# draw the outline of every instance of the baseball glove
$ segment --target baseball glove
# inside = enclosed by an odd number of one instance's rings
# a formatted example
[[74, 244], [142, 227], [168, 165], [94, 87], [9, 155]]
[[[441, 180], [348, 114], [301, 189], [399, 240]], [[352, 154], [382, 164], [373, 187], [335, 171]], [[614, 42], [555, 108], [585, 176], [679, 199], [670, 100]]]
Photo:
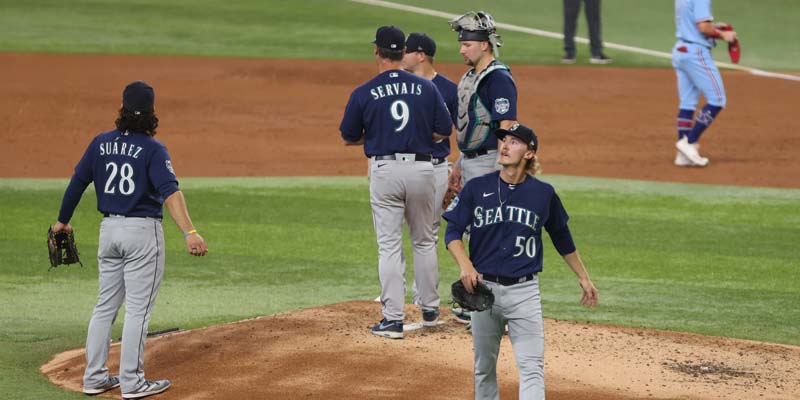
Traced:
[[461, 280], [456, 280], [451, 287], [451, 293], [453, 301], [466, 311], [483, 311], [488, 309], [493, 305], [495, 298], [490, 288], [484, 283], [479, 281], [475, 286], [473, 293], [468, 293]]
[[51, 225], [48, 231], [48, 235], [47, 242], [51, 267], [51, 269], [60, 265], [65, 265], [78, 263], [82, 266], [74, 238], [74, 233], [65, 231], [54, 232]]
[[[728, 50], [731, 62], [735, 64], [738, 64], [741, 54], [741, 48], [738, 39], [731, 43], [728, 43]], [[715, 28], [722, 31], [732, 31], [734, 30], [732, 25], [724, 23], [719, 23], [714, 25]]]

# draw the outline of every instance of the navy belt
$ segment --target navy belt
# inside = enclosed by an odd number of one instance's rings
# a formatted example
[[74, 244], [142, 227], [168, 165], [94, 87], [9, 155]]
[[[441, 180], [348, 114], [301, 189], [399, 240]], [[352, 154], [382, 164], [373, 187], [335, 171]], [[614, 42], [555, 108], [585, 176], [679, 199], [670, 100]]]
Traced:
[[504, 286], [509, 286], [517, 284], [526, 282], [532, 280], [536, 276], [536, 272], [532, 274], [529, 274], [522, 277], [516, 278], [511, 278], [496, 276], [488, 274], [482, 274], [483, 280], [498, 283]]
[[470, 151], [462, 152], [467, 159], [473, 159], [479, 156], [488, 154], [490, 150], [491, 151], [495, 150], [497, 149], [489, 149], [483, 148], [485, 149], [479, 149], [475, 151]]
[[150, 218], [159, 220], [163, 219], [161, 217], [141, 216], [129, 217], [125, 215], [110, 213], [103, 213], [103, 216], [107, 218], [109, 217], [118, 218]]
[[[432, 162], [432, 156], [429, 154], [409, 154], [409, 156], [414, 156], [414, 161]], [[387, 155], [378, 155], [374, 156], [375, 161], [388, 160], [397, 160], [398, 158], [396, 154], [391, 154]]]
[[432, 164], [435, 165], [439, 165], [447, 161], [447, 159], [443, 157], [444, 158], [439, 158], [433, 157], [431, 160]]

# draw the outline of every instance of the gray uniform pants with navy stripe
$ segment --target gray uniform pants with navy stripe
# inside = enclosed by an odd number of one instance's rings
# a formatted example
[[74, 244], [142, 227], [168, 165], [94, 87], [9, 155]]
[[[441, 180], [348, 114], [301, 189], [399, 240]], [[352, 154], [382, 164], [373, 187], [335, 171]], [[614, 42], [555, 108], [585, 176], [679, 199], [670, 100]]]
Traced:
[[123, 329], [119, 374], [122, 393], [131, 392], [137, 389], [145, 382], [144, 371], [144, 346], [151, 314], [164, 272], [164, 239], [161, 221], [150, 218], [107, 217], [101, 222], [98, 251], [99, 293], [88, 330], [86, 345], [87, 366], [84, 377], [84, 388], [95, 388], [104, 384], [110, 375], [106, 366], [113, 324], [123, 301], [126, 309]]
[[434, 168], [431, 162], [415, 161], [402, 161], [399, 156], [397, 160], [370, 160], [370, 199], [379, 255], [378, 268], [381, 291], [382, 314], [386, 320], [403, 320], [406, 288], [404, 275], [405, 265], [402, 255], [402, 243], [403, 219], [407, 221], [412, 244], [415, 282], [421, 308], [425, 310], [438, 308], [440, 301], [437, 290], [438, 280], [438, 260], [435, 237], [433, 232], [435, 186], [434, 179]]
[[463, 184], [465, 184], [472, 179], [500, 169], [498, 162], [498, 150], [490, 150], [487, 154], [478, 156], [472, 159], [463, 158], [461, 161], [461, 171]]
[[535, 276], [533, 280], [510, 286], [504, 286], [491, 282], [486, 282], [495, 296], [495, 302], [491, 310], [480, 312], [473, 312], [471, 318], [475, 359], [474, 372], [475, 400], [498, 400], [499, 395], [496, 370], [499, 351], [506, 324], [508, 325], [509, 335], [519, 372], [519, 400], [545, 400], [544, 369], [544, 330], [538, 276]]

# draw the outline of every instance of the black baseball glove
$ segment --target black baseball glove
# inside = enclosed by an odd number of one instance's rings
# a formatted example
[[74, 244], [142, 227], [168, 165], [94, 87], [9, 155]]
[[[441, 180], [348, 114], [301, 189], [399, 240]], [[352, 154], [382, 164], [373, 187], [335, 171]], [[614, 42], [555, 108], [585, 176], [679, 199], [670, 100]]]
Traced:
[[54, 232], [51, 225], [48, 231], [48, 236], [47, 240], [51, 269], [60, 265], [65, 265], [79, 263], [82, 267], [82, 263], [80, 260], [73, 233], [65, 231]]
[[495, 298], [490, 288], [484, 283], [479, 281], [475, 286], [473, 293], [468, 293], [461, 280], [456, 280], [451, 287], [452, 300], [462, 308], [468, 311], [483, 311], [488, 309], [493, 305]]

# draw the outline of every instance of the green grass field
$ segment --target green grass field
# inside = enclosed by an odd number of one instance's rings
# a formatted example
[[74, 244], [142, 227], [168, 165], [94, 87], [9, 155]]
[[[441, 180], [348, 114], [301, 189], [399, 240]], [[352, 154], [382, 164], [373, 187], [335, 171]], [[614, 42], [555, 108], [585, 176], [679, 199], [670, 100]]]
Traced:
[[[800, 217], [796, 212], [800, 191], [677, 184], [554, 176], [544, 178], [556, 185], [571, 216], [571, 230], [601, 296], [601, 305], [594, 310], [578, 306], [579, 290], [574, 276], [547, 241], [542, 287], [545, 313], [548, 317], [700, 333], [800, 345], [800, 298], [797, 289], [800, 273], [796, 243], [800, 240]], [[305, 307], [356, 299], [369, 300], [379, 293], [376, 269], [376, 250], [365, 178], [323, 178], [196, 178], [183, 180], [183, 188], [198, 228], [210, 244], [211, 252], [206, 258], [193, 258], [184, 253], [182, 236], [171, 221], [165, 221], [167, 244], [167, 271], [151, 324], [151, 331], [177, 326], [188, 329]], [[92, 190], [87, 191], [73, 221], [85, 265], [48, 270], [44, 239], [46, 226], [54, 220], [66, 180], [28, 180], [0, 179], [4, 216], [0, 230], [0, 302], [4, 305], [0, 321], [0, 390], [14, 398], [79, 398], [51, 386], [38, 372], [38, 367], [57, 352], [81, 346], [96, 294], [96, 250], [99, 219]], [[457, 279], [457, 267], [441, 245], [441, 294], [447, 299], [448, 282]], [[121, 323], [117, 324], [114, 337], [120, 334]]]
[[[0, 0], [0, 51], [175, 55], [368, 60], [371, 56], [369, 44], [378, 26], [388, 24], [400, 26], [407, 32], [418, 31], [427, 32], [439, 42], [437, 58], [446, 62], [460, 62], [455, 36], [444, 18], [427, 16], [339, 0], [280, 1], [142, 0], [127, 2], [103, 0], [78, 0], [66, 2], [58, 0]], [[800, 3], [784, 0], [728, 0], [714, 3], [716, 20], [732, 22], [742, 37], [743, 54], [741, 64], [753, 67], [783, 70], [800, 70], [800, 30], [796, 29], [796, 22], [800, 16]], [[603, 3], [603, 33], [605, 41], [660, 51], [669, 52], [674, 42], [672, 1], [608, 0]], [[405, 0], [399, 2], [456, 14], [472, 9], [489, 11], [501, 22], [556, 32], [563, 30], [561, 1], [551, 0], [506, 0], [501, 2], [449, 0], [435, 1]], [[511, 64], [552, 64], [560, 62], [562, 44], [560, 40], [500, 30], [506, 44], [500, 58]], [[646, 66], [669, 67], [669, 60], [614, 50], [609, 52], [619, 66]], [[585, 18], [581, 15], [578, 36], [586, 36]], [[718, 59], [728, 60], [721, 45], [715, 52]], [[586, 63], [587, 45], [583, 45], [579, 63]]]
[[[545, 313], [548, 317], [683, 331], [800, 345], [800, 255], [797, 251], [800, 191], [642, 182], [553, 176], [545, 179], [556, 184], [571, 215], [571, 229], [601, 295], [601, 306], [590, 311], [579, 306], [575, 279], [548, 243], [545, 272], [542, 276]], [[166, 222], [168, 266], [150, 330], [178, 327], [188, 329], [283, 311], [355, 299], [370, 299], [378, 294], [375, 245], [365, 178], [332, 178], [185, 179], [181, 181], [198, 228], [210, 243], [211, 254], [198, 260], [183, 253], [181, 235], [171, 222]], [[370, 42], [378, 25], [395, 24], [407, 31], [425, 31], [439, 41], [438, 61], [460, 62], [455, 37], [443, 19], [337, 0], [282, 1], [138, 0], [125, 2], [102, 0], [0, 0], [0, 52], [32, 52], [370, 60]], [[55, 353], [82, 346], [97, 289], [95, 252], [99, 219], [90, 188], [73, 219], [86, 267], [61, 268], [48, 272], [44, 238], [46, 226], [54, 221], [66, 180], [0, 179], [0, 373], [0, 397], [12, 399], [78, 399], [84, 396], [65, 392], [48, 383], [37, 369]], [[734, 23], [742, 38], [744, 66], [800, 71], [800, 31], [794, 25], [800, 14], [800, 2], [780, 0], [714, 2], [716, 19]], [[602, 3], [605, 41], [668, 52], [673, 42], [671, 1], [607, 0]], [[451, 13], [480, 8], [492, 12], [498, 21], [556, 32], [562, 29], [560, 1], [402, 1]], [[508, 63], [555, 64], [561, 56], [561, 40], [503, 31], [502, 59]], [[669, 67], [669, 60], [611, 50], [617, 67]], [[442, 248], [442, 294], [457, 276], [457, 268]], [[582, 15], [579, 36], [587, 32]]]

